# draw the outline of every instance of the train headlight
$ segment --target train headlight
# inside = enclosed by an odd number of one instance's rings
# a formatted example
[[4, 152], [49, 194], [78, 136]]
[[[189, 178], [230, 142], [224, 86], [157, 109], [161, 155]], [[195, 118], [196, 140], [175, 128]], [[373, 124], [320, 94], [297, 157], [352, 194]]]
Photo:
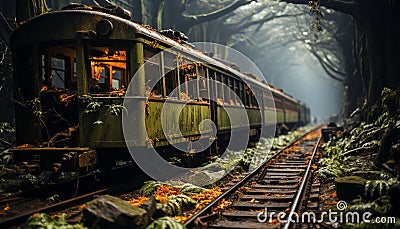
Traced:
[[109, 36], [111, 33], [113, 29], [113, 25], [109, 20], [103, 19], [98, 22], [97, 21], [96, 27], [96, 31], [98, 35], [103, 36]]

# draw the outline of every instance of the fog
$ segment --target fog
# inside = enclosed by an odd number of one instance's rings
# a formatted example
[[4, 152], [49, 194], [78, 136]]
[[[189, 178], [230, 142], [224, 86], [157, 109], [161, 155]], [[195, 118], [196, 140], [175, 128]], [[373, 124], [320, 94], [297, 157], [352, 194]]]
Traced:
[[266, 78], [267, 82], [274, 86], [278, 87], [282, 89], [293, 97], [302, 101], [309, 105], [313, 116], [318, 118], [318, 120], [323, 120], [328, 116], [335, 114], [339, 114], [343, 100], [343, 86], [342, 84], [326, 75], [325, 71], [321, 68], [319, 62], [311, 56], [308, 52], [303, 50], [291, 51], [289, 49], [281, 48], [268, 58], [264, 59], [255, 59], [254, 61], [261, 70]]

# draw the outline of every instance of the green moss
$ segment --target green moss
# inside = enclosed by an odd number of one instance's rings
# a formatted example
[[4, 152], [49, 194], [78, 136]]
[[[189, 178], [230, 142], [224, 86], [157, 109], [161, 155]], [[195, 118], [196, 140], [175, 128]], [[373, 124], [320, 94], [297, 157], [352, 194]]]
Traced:
[[358, 198], [363, 196], [364, 194], [364, 187], [367, 180], [364, 178], [357, 176], [346, 176], [344, 177], [340, 177], [335, 179], [337, 191], [337, 195], [339, 200], [343, 200], [347, 202]]

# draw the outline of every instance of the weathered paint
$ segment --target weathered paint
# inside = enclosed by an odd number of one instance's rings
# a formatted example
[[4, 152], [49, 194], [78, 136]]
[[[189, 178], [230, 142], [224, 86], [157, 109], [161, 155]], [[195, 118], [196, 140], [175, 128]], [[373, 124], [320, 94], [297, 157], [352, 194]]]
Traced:
[[264, 112], [264, 124], [267, 125], [272, 125], [276, 123], [276, 117], [275, 110], [271, 109], [265, 109]]
[[277, 123], [284, 123], [284, 111], [281, 109], [277, 109], [276, 112], [276, 119]]
[[130, 52], [130, 56], [131, 60], [129, 64], [129, 72], [130, 76], [134, 76], [130, 83], [130, 90], [132, 90], [130, 94], [134, 97], [125, 98], [125, 104], [129, 107], [126, 107], [129, 112], [131, 112], [128, 117], [134, 119], [135, 126], [129, 127], [127, 128], [135, 128], [136, 131], [132, 131], [133, 136], [128, 136], [127, 142], [129, 146], [145, 146], [148, 140], [145, 135], [146, 128], [145, 125], [146, 95], [145, 86], [145, 75], [144, 68], [141, 67], [144, 65], [144, 54], [143, 43], [135, 42]]
[[[183, 101], [169, 102], [166, 106], [163, 101], [151, 100], [147, 103], [146, 114], [146, 128], [150, 141], [157, 146], [168, 144], [167, 140], [171, 143], [176, 143], [189, 140], [176, 138], [180, 136], [179, 132], [181, 132], [182, 136], [186, 138], [192, 137], [192, 140], [200, 136], [199, 126], [202, 121], [210, 118], [210, 106], [206, 104], [202, 104], [190, 103], [183, 106], [184, 102]], [[168, 120], [175, 119], [179, 119], [172, 121], [166, 122], [164, 128], [162, 125], [161, 114], [163, 108]], [[202, 129], [209, 133], [212, 129]], [[164, 135], [164, 129], [166, 136]]]
[[[101, 107], [96, 111], [92, 112], [88, 112], [86, 107], [88, 103], [82, 103], [81, 106], [82, 108], [86, 109], [82, 111], [82, 123], [84, 123], [84, 128], [80, 128], [84, 136], [85, 145], [94, 148], [126, 147], [124, 137], [122, 133], [121, 113], [117, 115], [112, 114], [110, 111], [109, 106], [113, 104], [121, 105], [123, 101], [123, 98], [93, 98], [94, 101], [98, 101], [102, 103]], [[125, 112], [123, 109], [121, 112]]]
[[299, 112], [295, 111], [286, 110], [285, 113], [286, 120], [284, 121], [287, 123], [293, 123], [298, 122], [298, 113]]
[[262, 122], [261, 111], [258, 109], [248, 109], [246, 110], [247, 112], [250, 124], [251, 127], [260, 126], [261, 126]]
[[[223, 131], [238, 128], [242, 128], [248, 126], [249, 123], [251, 127], [256, 126], [261, 126], [261, 114], [260, 110], [256, 109], [246, 109], [246, 112], [248, 117], [248, 121], [243, 118], [242, 115], [244, 111], [243, 112], [244, 107], [227, 106], [221, 107], [223, 106], [218, 106], [217, 109], [217, 117], [218, 115], [217, 122], [217, 127], [219, 131]], [[229, 118], [228, 113], [229, 111], [230, 116]]]

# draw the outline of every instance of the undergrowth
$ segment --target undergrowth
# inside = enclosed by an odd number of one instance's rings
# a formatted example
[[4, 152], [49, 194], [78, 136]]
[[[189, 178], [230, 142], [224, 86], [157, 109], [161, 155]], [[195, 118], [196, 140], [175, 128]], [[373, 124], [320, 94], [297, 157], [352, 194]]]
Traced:
[[77, 224], [69, 224], [66, 220], [66, 214], [64, 213], [58, 216], [54, 217], [51, 216], [45, 213], [37, 213], [30, 217], [27, 222], [25, 226], [25, 228], [31, 229], [44, 228], [53, 228], [74, 229], [86, 229], [88, 228], [79, 223]]

